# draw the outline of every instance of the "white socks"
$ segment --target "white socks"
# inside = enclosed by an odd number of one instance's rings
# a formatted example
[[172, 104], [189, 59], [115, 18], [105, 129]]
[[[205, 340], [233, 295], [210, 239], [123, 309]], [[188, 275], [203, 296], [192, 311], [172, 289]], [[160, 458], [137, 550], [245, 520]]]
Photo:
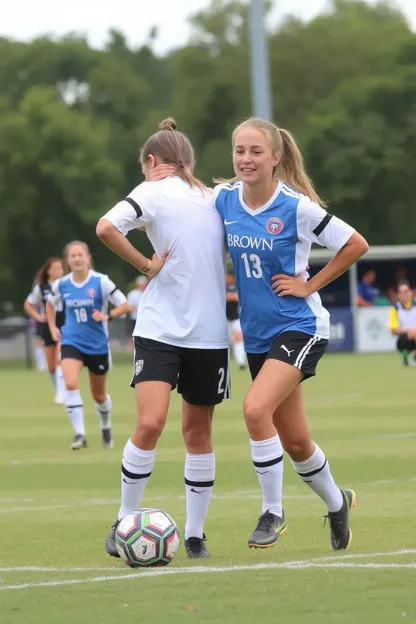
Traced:
[[36, 346], [35, 349], [35, 358], [37, 370], [43, 372], [47, 370], [47, 364], [46, 357], [43, 346]]
[[294, 468], [302, 479], [325, 503], [329, 512], [339, 511], [343, 503], [343, 498], [340, 490], [335, 483], [330, 470], [328, 462], [322, 450], [317, 445], [313, 454], [309, 459], [302, 462], [295, 462], [291, 460]]
[[185, 540], [191, 537], [203, 538], [203, 527], [207, 514], [215, 478], [215, 453], [203, 454], [192, 454], [186, 453], [185, 470], [186, 508]]
[[83, 404], [79, 388], [78, 390], [66, 391], [65, 394], [65, 402], [66, 408], [74, 430], [75, 434], [79, 434], [85, 436], [84, 416], [83, 411]]
[[99, 417], [100, 421], [101, 430], [111, 428], [111, 409], [112, 405], [111, 398], [108, 393], [104, 402], [102, 403], [96, 403], [96, 410]]
[[261, 441], [256, 441], [250, 440], [252, 457], [253, 462], [263, 494], [262, 513], [269, 511], [275, 515], [282, 517], [283, 462], [283, 449], [278, 434], [272, 438]]
[[121, 504], [118, 516], [119, 520], [139, 507], [146, 485], [153, 470], [156, 452], [155, 449], [151, 450], [142, 450], [136, 447], [129, 438], [126, 444], [123, 452], [121, 482]]
[[55, 377], [56, 395], [59, 396], [64, 396], [66, 388], [61, 366], [59, 364], [56, 368], [55, 373]]

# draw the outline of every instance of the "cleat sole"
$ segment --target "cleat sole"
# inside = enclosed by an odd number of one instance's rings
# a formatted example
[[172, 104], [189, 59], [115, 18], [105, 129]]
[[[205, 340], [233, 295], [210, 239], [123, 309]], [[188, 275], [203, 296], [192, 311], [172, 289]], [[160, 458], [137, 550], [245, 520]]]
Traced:
[[279, 537], [287, 534], [287, 527], [286, 527], [280, 531], [276, 536], [276, 538], [273, 542], [266, 544], [253, 543], [249, 543], [248, 546], [251, 550], [251, 548], [258, 549], [264, 549], [271, 548], [275, 545], [278, 540]]

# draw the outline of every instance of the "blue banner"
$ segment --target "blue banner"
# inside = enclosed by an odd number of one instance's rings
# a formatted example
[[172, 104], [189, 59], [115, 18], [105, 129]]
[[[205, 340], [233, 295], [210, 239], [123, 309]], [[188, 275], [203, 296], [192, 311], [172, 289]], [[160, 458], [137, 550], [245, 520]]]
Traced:
[[353, 320], [351, 309], [347, 307], [341, 307], [339, 308], [333, 308], [329, 310], [330, 314], [330, 339], [328, 347], [328, 351], [354, 351]]

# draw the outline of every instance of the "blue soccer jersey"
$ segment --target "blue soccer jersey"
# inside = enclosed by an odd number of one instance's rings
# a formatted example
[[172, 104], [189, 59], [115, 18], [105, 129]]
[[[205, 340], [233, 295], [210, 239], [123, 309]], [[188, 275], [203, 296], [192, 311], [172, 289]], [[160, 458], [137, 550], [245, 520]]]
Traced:
[[60, 301], [65, 303], [66, 315], [65, 324], [61, 329], [62, 345], [72, 345], [84, 354], [93, 355], [107, 354], [108, 350], [108, 340], [107, 323], [102, 321], [95, 321], [92, 316], [95, 309], [106, 313], [109, 301], [114, 305], [118, 306], [126, 302], [126, 297], [117, 288], [107, 275], [90, 270], [87, 279], [82, 283], [75, 283], [71, 273], [57, 280], [52, 286], [52, 302], [55, 308]]
[[330, 215], [321, 207], [286, 184], [279, 182], [275, 192], [267, 204], [253, 211], [244, 203], [241, 182], [218, 185], [213, 192], [213, 199], [225, 225], [227, 247], [234, 265], [241, 309], [241, 324], [246, 352], [251, 353], [263, 353], [269, 350], [273, 340], [284, 331], [299, 331], [325, 339], [329, 339], [329, 313], [322, 305], [319, 295], [315, 293], [305, 299], [292, 296], [279, 297], [272, 289], [272, 276], [280, 273], [292, 276], [301, 274], [307, 279], [308, 261], [312, 242], [338, 252], [355, 231], [343, 221]]

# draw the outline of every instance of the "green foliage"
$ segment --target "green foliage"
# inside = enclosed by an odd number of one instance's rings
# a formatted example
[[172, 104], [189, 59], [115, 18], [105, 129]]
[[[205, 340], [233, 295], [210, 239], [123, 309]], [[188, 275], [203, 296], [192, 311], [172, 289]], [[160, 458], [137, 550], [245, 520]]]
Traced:
[[[249, 71], [248, 4], [241, 0], [212, 0], [209, 7], [193, 16], [191, 41], [161, 58], [151, 51], [157, 32], [153, 30], [140, 48], [130, 49], [122, 33], [112, 30], [105, 50], [91, 49], [85, 39], [74, 34], [57, 41], [43, 37], [27, 44], [0, 38], [0, 200], [2, 208], [2, 227], [0, 231], [0, 305], [9, 300], [19, 310], [37, 268], [48, 255], [59, 253], [68, 239], [81, 238], [90, 244], [98, 269], [109, 272], [124, 288], [136, 271], [117, 259], [95, 237], [94, 221], [143, 179], [137, 161], [138, 149], [163, 118], [172, 114], [194, 143], [198, 158], [197, 175], [210, 184], [213, 177], [232, 176], [230, 136], [234, 125], [252, 113]], [[274, 117], [279, 124], [290, 129], [298, 139], [320, 194], [328, 199], [332, 210], [351, 221], [373, 243], [413, 243], [416, 235], [413, 155], [416, 141], [416, 39], [401, 13], [386, 1], [371, 5], [359, 0], [334, 0], [330, 10], [308, 23], [290, 17], [269, 33]], [[151, 248], [143, 234], [133, 234], [133, 240], [148, 254]]]

